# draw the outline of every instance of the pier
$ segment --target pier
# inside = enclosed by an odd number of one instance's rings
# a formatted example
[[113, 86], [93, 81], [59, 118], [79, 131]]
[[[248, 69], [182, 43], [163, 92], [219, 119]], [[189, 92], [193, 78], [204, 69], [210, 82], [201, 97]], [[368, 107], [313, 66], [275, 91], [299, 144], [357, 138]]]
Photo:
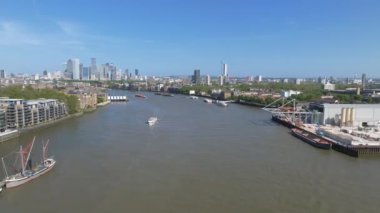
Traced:
[[111, 102], [124, 102], [128, 101], [128, 100], [127, 96], [115, 96], [109, 95], [108, 97], [107, 95], [107, 100]]

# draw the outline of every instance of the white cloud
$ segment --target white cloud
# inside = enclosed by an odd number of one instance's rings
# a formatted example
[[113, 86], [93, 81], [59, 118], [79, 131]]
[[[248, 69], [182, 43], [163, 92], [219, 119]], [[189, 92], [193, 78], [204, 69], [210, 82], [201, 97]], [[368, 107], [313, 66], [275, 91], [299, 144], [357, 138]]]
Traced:
[[41, 45], [42, 41], [38, 38], [38, 36], [33, 33], [29, 32], [24, 26], [15, 22], [3, 21], [1, 22], [0, 23], [0, 45], [4, 46], [13, 45]]
[[64, 21], [57, 21], [56, 23], [61, 30], [65, 35], [73, 37], [80, 36], [82, 33], [82, 26], [81, 28], [78, 24]]

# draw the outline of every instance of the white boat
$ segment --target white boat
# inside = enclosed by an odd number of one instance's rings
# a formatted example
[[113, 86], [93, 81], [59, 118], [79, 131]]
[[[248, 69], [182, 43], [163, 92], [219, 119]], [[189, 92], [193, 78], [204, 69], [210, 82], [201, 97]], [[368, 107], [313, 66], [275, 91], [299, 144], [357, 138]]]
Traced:
[[210, 99], [205, 98], [204, 101], [204, 102], [208, 103], [212, 103], [212, 100]]
[[47, 148], [49, 141], [45, 144], [43, 144], [42, 148], [43, 157], [42, 162], [34, 167], [32, 166], [32, 162], [30, 156], [35, 141], [35, 137], [32, 142], [23, 150], [21, 145], [19, 154], [21, 163], [21, 171], [17, 173], [12, 175], [8, 175], [8, 172], [5, 165], [4, 158], [2, 158], [2, 162], [6, 176], [4, 180], [6, 188], [10, 188], [18, 186], [34, 179], [41, 175], [46, 173], [52, 169], [57, 162], [51, 157], [46, 158]]
[[151, 126], [155, 124], [157, 122], [158, 118], [156, 117], [150, 117], [147, 122], [148, 125]]
[[199, 98], [196, 96], [189, 96], [191, 97], [189, 98], [195, 100]]
[[229, 105], [224, 101], [218, 101], [215, 103], [219, 106], [227, 107]]

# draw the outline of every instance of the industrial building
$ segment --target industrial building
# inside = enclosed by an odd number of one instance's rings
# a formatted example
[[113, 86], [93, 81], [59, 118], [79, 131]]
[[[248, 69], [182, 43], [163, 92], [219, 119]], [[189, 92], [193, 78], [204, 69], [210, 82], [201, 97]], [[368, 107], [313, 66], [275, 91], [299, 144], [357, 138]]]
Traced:
[[380, 104], [323, 104], [323, 120], [321, 123], [325, 125], [329, 124], [332, 125], [353, 127], [364, 126], [376, 126], [380, 125]]
[[[5, 117], [6, 129], [22, 128], [35, 125], [44, 123], [49, 121], [58, 119], [66, 116], [67, 112], [65, 104], [58, 101], [54, 99], [44, 99], [28, 100], [18, 99], [0, 98], [0, 110], [3, 110], [5, 113]], [[0, 113], [0, 125], [2, 120], [1, 111]]]

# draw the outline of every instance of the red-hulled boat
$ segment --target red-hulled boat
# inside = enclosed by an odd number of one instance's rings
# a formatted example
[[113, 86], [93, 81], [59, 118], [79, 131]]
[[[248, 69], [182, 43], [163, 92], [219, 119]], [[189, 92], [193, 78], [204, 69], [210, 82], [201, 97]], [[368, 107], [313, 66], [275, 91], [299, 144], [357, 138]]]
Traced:
[[292, 134], [296, 137], [313, 146], [317, 148], [329, 150], [331, 147], [331, 143], [324, 139], [314, 134], [298, 128], [292, 128]]

